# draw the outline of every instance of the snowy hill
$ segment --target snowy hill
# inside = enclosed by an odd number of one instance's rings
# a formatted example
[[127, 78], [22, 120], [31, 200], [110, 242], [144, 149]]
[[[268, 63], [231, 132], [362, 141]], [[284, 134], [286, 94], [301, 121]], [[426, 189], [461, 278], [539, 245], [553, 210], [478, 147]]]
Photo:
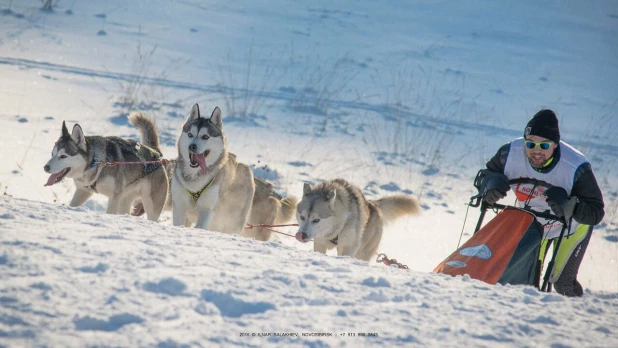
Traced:
[[0, 198], [1, 272], [0, 300], [3, 309], [0, 324], [0, 342], [11, 345], [96, 346], [103, 344], [113, 346], [205, 347], [216, 346], [342, 346], [353, 347], [376, 346], [481, 346], [504, 347], [539, 345], [609, 347], [618, 345], [614, 324], [618, 321], [618, 295], [589, 291], [583, 299], [571, 299], [555, 294], [546, 294], [529, 287], [493, 286], [465, 277], [453, 277], [401, 269], [304, 251], [275, 242], [259, 242], [240, 237], [205, 231], [171, 227], [129, 217], [119, 217], [4, 196]]

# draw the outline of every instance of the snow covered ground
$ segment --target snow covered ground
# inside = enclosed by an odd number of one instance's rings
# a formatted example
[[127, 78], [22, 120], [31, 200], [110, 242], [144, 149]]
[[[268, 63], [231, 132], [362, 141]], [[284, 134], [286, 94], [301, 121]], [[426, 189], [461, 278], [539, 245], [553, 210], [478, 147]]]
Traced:
[[[612, 0], [566, 4], [562, 1], [491, 3], [485, 1], [380, 3], [365, 1], [120, 1], [56, 1], [52, 11], [41, 10], [41, 1], [0, 1], [0, 192], [0, 346], [233, 346], [511, 346], [616, 347], [618, 315], [618, 145], [616, 109], [618, 84], [618, 5]], [[157, 225], [140, 218], [106, 216], [106, 199], [96, 195], [83, 208], [66, 208], [74, 189], [70, 181], [43, 188], [48, 176], [43, 170], [63, 121], [80, 124], [87, 135], [115, 135], [137, 139], [137, 132], [125, 121], [128, 111], [145, 111], [158, 122], [165, 157], [173, 158], [180, 127], [193, 102], [207, 112], [220, 105], [231, 151], [285, 195], [302, 195], [302, 184], [342, 177], [358, 185], [370, 199], [397, 192], [418, 196], [424, 208], [422, 216], [398, 221], [386, 228], [380, 251], [411, 267], [405, 270], [312, 252], [312, 246], [278, 234], [265, 244], [235, 236], [172, 227], [168, 211]], [[591, 162], [605, 198], [607, 217], [594, 233], [578, 277], [587, 290], [583, 299], [570, 299], [524, 287], [492, 286], [473, 280], [431, 274], [432, 269], [455, 249], [461, 232], [469, 238], [479, 211], [466, 208], [475, 174], [504, 142], [522, 135], [526, 121], [543, 106], [558, 112], [563, 139], [582, 150]], [[306, 336], [302, 333], [324, 333], [333, 337]]]
[[0, 257], [2, 271], [2, 314], [0, 338], [9, 345], [96, 346], [232, 346], [373, 346], [563, 346], [616, 346], [615, 324], [618, 317], [618, 294], [587, 292], [583, 299], [570, 299], [554, 293], [546, 294], [529, 287], [490, 285], [465, 277], [454, 277], [388, 267], [349, 259], [306, 252], [278, 242], [256, 242], [243, 237], [161, 225], [141, 219], [104, 215], [81, 208], [70, 208], [5, 196], [1, 198], [0, 219], [4, 252]]

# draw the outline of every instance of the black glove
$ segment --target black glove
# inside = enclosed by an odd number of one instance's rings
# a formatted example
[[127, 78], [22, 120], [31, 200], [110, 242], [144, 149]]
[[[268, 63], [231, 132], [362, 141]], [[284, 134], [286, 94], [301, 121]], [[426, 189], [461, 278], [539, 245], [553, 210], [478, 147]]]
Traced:
[[494, 172], [486, 170], [481, 174], [483, 175], [479, 191], [482, 193], [483, 199], [486, 203], [492, 204], [496, 203], [500, 199], [505, 197], [510, 187], [508, 183], [508, 178], [502, 173]]
[[495, 204], [498, 201], [506, 196], [506, 192], [503, 192], [497, 189], [489, 189], [484, 193], [483, 198], [484, 201], [491, 205]]
[[573, 216], [577, 201], [576, 197], [569, 197], [565, 189], [561, 187], [553, 186], [545, 191], [544, 194], [546, 197], [546, 201], [554, 214], [555, 215], [560, 218], [564, 218], [567, 223], [571, 218]]

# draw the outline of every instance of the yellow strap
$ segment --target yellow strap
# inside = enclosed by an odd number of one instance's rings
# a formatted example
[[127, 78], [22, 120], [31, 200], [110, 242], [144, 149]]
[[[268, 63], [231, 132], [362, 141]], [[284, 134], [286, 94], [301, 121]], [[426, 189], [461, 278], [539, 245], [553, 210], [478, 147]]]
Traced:
[[292, 202], [287, 198], [282, 198], [284, 199], [280, 200], [281, 203], [293, 208], [294, 206]]
[[[187, 189], [187, 191], [192, 197], [194, 202], [198, 202], [197, 201], [203, 193], [203, 192], [207, 190], [208, 188], [213, 182], [216, 176], [206, 185], [206, 186], [199, 191], [198, 192], [194, 192], [190, 191]], [[238, 162], [236, 162], [236, 167], [238, 166]]]
[[187, 189], [187, 192], [192, 196], [194, 203], [197, 202], [197, 201], [205, 190], [214, 182], [214, 178], [215, 178], [214, 176], [212, 180], [199, 191], [197, 192], [193, 192]]

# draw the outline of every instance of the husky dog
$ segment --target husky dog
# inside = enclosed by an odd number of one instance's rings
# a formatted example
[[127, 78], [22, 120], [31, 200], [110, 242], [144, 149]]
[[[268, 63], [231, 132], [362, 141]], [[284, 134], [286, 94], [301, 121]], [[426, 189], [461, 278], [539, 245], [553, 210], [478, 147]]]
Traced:
[[296, 234], [296, 239], [304, 243], [314, 239], [314, 250], [323, 253], [337, 246], [338, 256], [350, 256], [362, 260], [368, 261], [375, 256], [382, 236], [384, 222], [389, 222], [406, 215], [416, 215], [420, 213], [420, 206], [415, 198], [403, 195], [388, 196], [375, 201], [367, 200], [359, 188], [342, 179], [336, 179], [322, 183], [312, 187], [305, 182], [303, 190], [303, 196], [297, 207], [296, 215], [299, 225], [299, 230]]
[[100, 193], [108, 197], [107, 214], [128, 214], [134, 201], [141, 198], [148, 219], [154, 221], [158, 220], [165, 202], [168, 190], [168, 182], [166, 172], [162, 165], [157, 163], [131, 164], [123, 164], [115, 166], [106, 166], [106, 162], [147, 162], [160, 160], [161, 153], [156, 125], [142, 113], [134, 113], [129, 116], [129, 121], [140, 131], [142, 144], [135, 141], [112, 136], [85, 136], [80, 125], [76, 124], [70, 134], [64, 121], [62, 125], [62, 132], [52, 151], [52, 157], [44, 167], [44, 171], [51, 174], [45, 186], [51, 186], [67, 177], [74, 179], [76, 190], [70, 203], [72, 207], [83, 205], [94, 193]]
[[209, 119], [201, 116], [198, 104], [195, 104], [183, 126], [182, 131], [177, 143], [178, 153], [172, 179], [173, 224], [177, 226], [181, 225], [190, 226], [192, 221], [196, 221], [195, 227], [227, 233], [241, 234], [249, 218], [256, 187], [251, 169], [247, 165], [237, 162], [235, 155], [227, 151], [227, 141], [223, 131], [221, 110], [216, 106]]
[[[262, 224], [267, 225], [282, 224], [293, 218], [298, 200], [295, 196], [286, 197], [282, 197], [273, 190], [273, 185], [258, 178], [254, 178], [255, 188], [255, 193], [253, 198], [252, 207], [248, 222], [253, 225], [258, 225]], [[243, 235], [262, 241], [266, 241], [270, 238], [271, 232], [269, 229], [257, 228], [249, 229], [244, 231]]]
[[[251, 212], [248, 221], [252, 226], [265, 225], [282, 224], [292, 219], [295, 212], [298, 200], [295, 196], [283, 197], [275, 192], [271, 184], [254, 176], [255, 192], [252, 203]], [[271, 231], [265, 228], [259, 227], [254, 227], [250, 229], [245, 229], [242, 235], [253, 238], [260, 241], [267, 241], [270, 237]], [[133, 208], [132, 215], [139, 216], [145, 212], [141, 201], [137, 201]], [[174, 159], [167, 164], [166, 169], [170, 184], [174, 176]], [[173, 210], [172, 194], [169, 194], [163, 210], [169, 211]], [[195, 220], [196, 216], [187, 215], [186, 225], [190, 225], [196, 222]]]

